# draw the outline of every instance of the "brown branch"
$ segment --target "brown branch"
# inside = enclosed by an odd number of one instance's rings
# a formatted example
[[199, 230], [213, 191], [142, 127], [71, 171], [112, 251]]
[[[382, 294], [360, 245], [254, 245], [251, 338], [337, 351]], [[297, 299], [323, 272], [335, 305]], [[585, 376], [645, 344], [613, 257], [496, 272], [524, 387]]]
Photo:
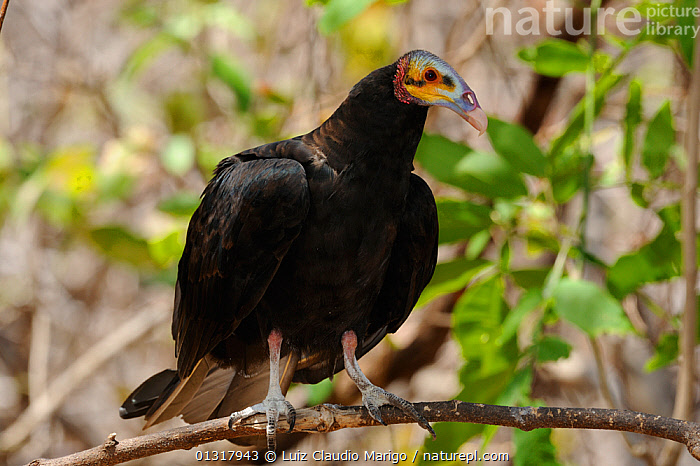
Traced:
[[167, 313], [154, 313], [152, 307], [143, 310], [109, 334], [100, 340], [79, 358], [61, 372], [43, 392], [30, 402], [29, 406], [13, 423], [0, 433], [0, 451], [9, 451], [14, 449], [27, 439], [37, 425], [45, 421], [48, 416], [59, 408], [77, 386], [94, 373], [95, 370], [124, 348], [136, 341], [161, 324], [169, 317]]
[[[624, 410], [588, 408], [513, 407], [468, 403], [455, 400], [441, 402], [415, 403], [415, 407], [429, 422], [464, 422], [514, 427], [527, 431], [538, 428], [570, 428], [626, 431], [663, 438], [684, 444], [694, 458], [700, 460], [700, 424], [654, 415]], [[112, 433], [103, 445], [65, 457], [54, 459], [38, 459], [31, 462], [28, 466], [89, 465], [112, 465], [177, 449], [190, 449], [204, 443], [252, 435], [265, 435], [265, 415], [256, 415], [231, 431], [228, 427], [228, 418], [222, 418], [119, 441]], [[365, 408], [357, 406], [320, 405], [316, 407], [298, 410], [294, 432], [305, 432], [324, 433], [351, 427], [375, 426], [379, 424], [371, 418]], [[383, 420], [388, 424], [413, 423], [413, 419], [394, 407], [386, 406], [381, 408]], [[280, 432], [286, 432], [288, 426], [285, 421], [280, 421]]]
[[[676, 391], [676, 398], [673, 415], [682, 419], [690, 419], [693, 415], [695, 400], [695, 350], [697, 338], [697, 308], [696, 287], [697, 279], [696, 222], [696, 195], [698, 187], [698, 132], [700, 128], [700, 41], [695, 40], [693, 68], [686, 111], [687, 121], [684, 142], [687, 164], [681, 202], [681, 214], [682, 228], [681, 237], [683, 261], [683, 276], [685, 280], [685, 302], [679, 339], [680, 363]], [[676, 465], [680, 449], [672, 445], [664, 447], [659, 465], [665, 466]], [[700, 26], [700, 18], [696, 18], [696, 24]]]
[[[599, 388], [604, 399], [610, 408], [619, 409], [619, 404], [615, 402], [610, 388], [610, 384], [604, 364], [602, 352], [597, 338], [590, 336], [589, 340], [596, 364], [599, 380]], [[655, 465], [655, 460], [645, 442], [640, 442], [634, 443], [629, 435], [621, 432], [622, 436], [630, 451], [633, 455], [642, 459], [648, 464]]]
[[3, 0], [3, 3], [1, 8], [0, 9], [0, 32], [2, 28], [2, 27], [9, 4], [9, 0]]

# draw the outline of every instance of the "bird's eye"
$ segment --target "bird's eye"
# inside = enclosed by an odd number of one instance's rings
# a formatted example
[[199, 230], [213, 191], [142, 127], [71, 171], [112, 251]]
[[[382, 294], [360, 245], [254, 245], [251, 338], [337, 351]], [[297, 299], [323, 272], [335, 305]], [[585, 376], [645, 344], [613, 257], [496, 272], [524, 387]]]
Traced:
[[429, 82], [433, 82], [433, 81], [437, 80], [438, 76], [437, 72], [433, 69], [429, 69], [425, 71], [424, 76], [425, 80]]

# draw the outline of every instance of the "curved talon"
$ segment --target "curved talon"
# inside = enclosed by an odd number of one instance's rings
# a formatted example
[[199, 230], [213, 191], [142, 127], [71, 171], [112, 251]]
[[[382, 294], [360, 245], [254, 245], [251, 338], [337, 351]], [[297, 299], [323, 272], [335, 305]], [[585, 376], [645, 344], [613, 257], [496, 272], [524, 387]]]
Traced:
[[378, 422], [386, 426], [379, 411], [379, 407], [386, 404], [392, 405], [398, 408], [410, 416], [423, 428], [429, 431], [433, 438], [437, 438], [435, 432], [427, 421], [414, 407], [411, 403], [398, 396], [372, 384], [362, 372], [357, 361], [355, 354], [355, 350], [357, 346], [357, 337], [354, 331], [348, 330], [343, 335], [341, 339], [345, 367], [348, 374], [362, 394], [363, 405], [367, 408], [371, 416]]
[[291, 403], [285, 400], [286, 410], [286, 418], [289, 425], [289, 427], [288, 432], [292, 432], [293, 429], [295, 425], [296, 419], [296, 413], [295, 409]]
[[241, 411], [235, 412], [230, 415], [228, 424], [230, 429], [237, 423], [246, 418], [256, 414], [265, 414], [267, 419], [266, 430], [267, 446], [269, 450], [276, 450], [276, 436], [279, 417], [281, 411], [284, 410], [287, 421], [290, 425], [290, 432], [295, 423], [296, 415], [294, 407], [286, 400], [273, 397], [271, 398], [266, 398], [263, 402], [247, 408]]
[[386, 426], [386, 424], [383, 420], [378, 406], [368, 399], [363, 396], [363, 404], [367, 409], [371, 417], [375, 420], [381, 424]]
[[231, 413], [228, 424], [229, 429], [233, 431], [233, 425], [250, 416], [260, 412], [255, 410], [255, 407], [249, 407], [245, 409], [237, 412]]
[[428, 431], [435, 440], [436, 433], [425, 418], [420, 414], [410, 402], [394, 394], [374, 385], [371, 385], [363, 390], [363, 404], [368, 410], [371, 416], [378, 422], [386, 426], [386, 424], [381, 417], [379, 407], [385, 404], [389, 404], [396, 407], [413, 418], [420, 426]]
[[411, 403], [404, 399], [399, 397], [392, 393], [384, 391], [392, 405], [400, 409], [411, 416], [421, 427], [429, 431], [434, 440], [436, 438], [436, 434], [430, 425], [427, 421], [415, 408]]
[[410, 416], [423, 428], [429, 431], [434, 440], [436, 437], [436, 433], [425, 418], [416, 410], [412, 403], [392, 393], [384, 391], [390, 404], [400, 409]]
[[436, 439], [436, 433], [426, 419], [416, 410], [414, 406], [409, 403], [409, 407], [404, 412], [408, 411], [409, 415], [414, 418], [418, 424], [429, 432], [434, 440]]

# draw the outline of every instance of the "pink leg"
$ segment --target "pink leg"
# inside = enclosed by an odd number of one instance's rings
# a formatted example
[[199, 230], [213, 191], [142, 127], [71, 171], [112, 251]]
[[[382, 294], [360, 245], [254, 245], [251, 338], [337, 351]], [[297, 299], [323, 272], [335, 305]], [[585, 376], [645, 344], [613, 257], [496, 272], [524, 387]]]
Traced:
[[267, 418], [266, 434], [267, 438], [268, 450], [276, 450], [276, 438], [277, 426], [280, 412], [284, 410], [289, 426], [289, 431], [291, 431], [294, 425], [296, 412], [290, 402], [286, 401], [281, 389], [279, 382], [280, 367], [279, 367], [281, 348], [283, 337], [279, 330], [273, 329], [268, 337], [268, 344], [270, 355], [270, 375], [268, 392], [266, 397], [262, 402], [238, 412], [232, 413], [229, 419], [229, 429], [234, 424], [252, 415], [260, 413], [266, 414]]
[[378, 407], [388, 404], [392, 405], [400, 409], [405, 413], [413, 417], [420, 426], [429, 431], [434, 439], [436, 436], [434, 430], [421, 414], [419, 414], [411, 403], [383, 389], [372, 384], [363, 373], [360, 368], [355, 355], [356, 348], [358, 343], [356, 334], [352, 330], [348, 330], [342, 335], [341, 340], [346, 371], [358, 388], [362, 394], [363, 404], [368, 410], [371, 416], [377, 421], [384, 424]]

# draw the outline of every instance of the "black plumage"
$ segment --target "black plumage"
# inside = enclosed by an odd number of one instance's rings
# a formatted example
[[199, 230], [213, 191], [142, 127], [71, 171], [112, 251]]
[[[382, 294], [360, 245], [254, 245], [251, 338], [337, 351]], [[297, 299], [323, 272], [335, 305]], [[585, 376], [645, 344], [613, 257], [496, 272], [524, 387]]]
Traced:
[[[413, 157], [421, 137], [429, 104], [452, 108], [482, 132], [487, 123], [472, 91], [449, 65], [428, 52], [414, 50], [388, 66], [376, 70], [355, 85], [337, 111], [318, 128], [305, 135], [244, 151], [220, 162], [189, 225], [185, 249], [179, 264], [172, 328], [176, 345], [177, 371], [164, 371], [147, 380], [129, 396], [119, 412], [125, 419], [145, 415], [148, 426], [179, 414], [189, 423], [226, 415], [264, 399], [270, 373], [275, 378], [277, 363], [267, 366], [268, 356], [282, 357], [281, 392], [285, 392], [291, 382], [315, 383], [333, 375], [374, 347], [388, 333], [395, 332], [408, 316], [433, 273], [436, 264], [438, 228], [435, 200], [427, 184], [413, 172]], [[354, 379], [374, 416], [379, 414], [374, 405], [397, 402], [372, 384], [370, 393], [357, 375]], [[255, 410], [287, 410], [273, 380], [266, 401]], [[434, 82], [428, 69], [436, 72], [440, 82]], [[425, 92], [435, 88], [433, 97]]]

